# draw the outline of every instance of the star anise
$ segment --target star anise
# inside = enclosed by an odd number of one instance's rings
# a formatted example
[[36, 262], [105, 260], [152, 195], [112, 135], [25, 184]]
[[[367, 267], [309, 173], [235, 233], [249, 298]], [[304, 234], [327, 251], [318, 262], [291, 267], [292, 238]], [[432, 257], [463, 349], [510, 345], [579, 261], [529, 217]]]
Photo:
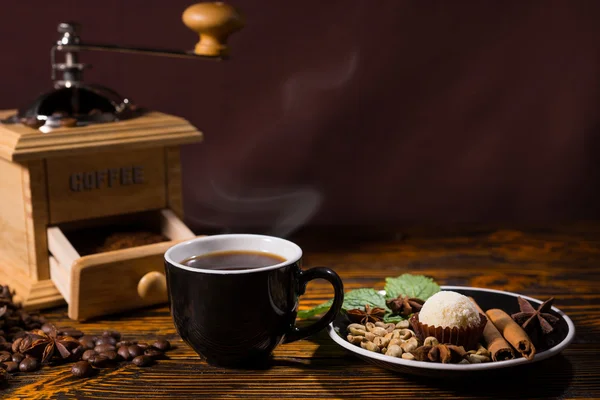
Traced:
[[551, 308], [554, 298], [552, 297], [541, 304], [536, 311], [528, 301], [520, 297], [518, 297], [520, 312], [516, 313], [511, 316], [522, 328], [528, 332], [533, 332], [539, 328], [543, 334], [550, 334], [553, 330], [552, 325], [558, 322], [559, 318], [547, 312]]
[[416, 360], [421, 361], [426, 361], [446, 363], [459, 363], [467, 354], [463, 347], [449, 344], [439, 344], [434, 346], [420, 346], [414, 351], [412, 353]]
[[420, 311], [425, 301], [417, 298], [411, 298], [400, 294], [397, 298], [388, 300], [386, 301], [386, 305], [391, 309], [393, 313], [405, 317], [407, 317], [416, 312]]
[[348, 310], [347, 314], [349, 318], [352, 322], [364, 324], [368, 322], [375, 322], [382, 321], [384, 314], [385, 316], [386, 310], [378, 307], [371, 308], [367, 303], [364, 310], [356, 309]]
[[71, 350], [79, 346], [78, 340], [68, 336], [58, 336], [57, 331], [55, 326], [52, 324], [47, 334], [43, 330], [39, 329], [32, 330], [29, 336], [30, 339], [23, 339], [22, 344], [27, 341], [27, 348], [22, 351], [25, 354], [35, 358], [39, 359], [43, 362], [48, 362], [55, 356], [65, 359], [69, 358], [71, 355]]

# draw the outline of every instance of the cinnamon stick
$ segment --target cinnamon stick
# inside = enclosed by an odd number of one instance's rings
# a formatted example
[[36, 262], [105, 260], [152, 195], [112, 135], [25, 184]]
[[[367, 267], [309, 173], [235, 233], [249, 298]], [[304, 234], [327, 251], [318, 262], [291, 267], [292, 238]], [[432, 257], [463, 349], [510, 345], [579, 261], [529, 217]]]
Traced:
[[527, 334], [507, 313], [499, 309], [491, 309], [486, 312], [487, 317], [495, 326], [508, 342], [524, 357], [529, 360], [533, 359], [536, 352], [535, 348]]
[[[501, 361], [514, 359], [515, 355], [511, 346], [503, 337], [494, 324], [488, 319], [488, 320], [484, 329], [483, 334], [484, 339], [487, 344], [487, 349], [490, 353], [493, 361]], [[469, 297], [480, 313], [485, 315], [485, 313], [473, 298]]]

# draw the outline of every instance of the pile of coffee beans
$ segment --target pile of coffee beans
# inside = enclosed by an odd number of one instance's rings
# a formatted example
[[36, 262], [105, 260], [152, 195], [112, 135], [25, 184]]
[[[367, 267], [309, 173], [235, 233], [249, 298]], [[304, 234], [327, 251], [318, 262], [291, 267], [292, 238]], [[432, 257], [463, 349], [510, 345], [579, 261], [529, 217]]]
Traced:
[[76, 347], [81, 353], [79, 357], [81, 361], [76, 362], [71, 369], [72, 374], [77, 377], [87, 377], [93, 375], [97, 369], [116, 367], [120, 363], [129, 361], [140, 367], [146, 367], [152, 365], [156, 359], [160, 359], [165, 357], [165, 352], [171, 349], [170, 342], [164, 339], [160, 339], [151, 344], [135, 341], [129, 341], [121, 340], [121, 333], [113, 331], [105, 331], [102, 335], [96, 336], [83, 335], [79, 339], [80, 346]]
[[0, 383], [7, 380], [8, 373], [37, 371], [43, 364], [51, 366], [66, 363], [73, 363], [71, 371], [75, 377], [88, 377], [93, 375], [98, 369], [116, 367], [125, 362], [130, 362], [139, 367], [151, 366], [157, 359], [165, 358], [165, 352], [171, 349], [170, 341], [161, 338], [150, 344], [133, 340], [123, 340], [120, 333], [115, 331], [106, 331], [99, 335], [86, 335], [82, 331], [69, 327], [57, 328], [38, 313], [29, 313], [13, 302], [13, 294], [7, 286], [0, 286]]

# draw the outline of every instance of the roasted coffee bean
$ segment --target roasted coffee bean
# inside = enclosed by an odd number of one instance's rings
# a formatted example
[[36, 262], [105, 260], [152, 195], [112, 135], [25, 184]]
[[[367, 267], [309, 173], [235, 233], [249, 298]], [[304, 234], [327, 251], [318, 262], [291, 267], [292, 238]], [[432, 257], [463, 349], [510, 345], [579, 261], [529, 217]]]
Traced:
[[49, 323], [46, 323], [42, 325], [41, 328], [42, 331], [47, 334], [50, 333], [53, 327], [53, 324]]
[[121, 339], [121, 333], [120, 333], [116, 331], [112, 331], [106, 330], [108, 331], [104, 331], [102, 335], [104, 337], [111, 337], [117, 340], [117, 341]]
[[164, 353], [161, 351], [155, 348], [152, 348], [152, 347], [145, 350], [144, 351], [144, 355], [148, 356], [154, 359], [164, 358]]
[[99, 354], [90, 357], [87, 361], [93, 366], [97, 368], [104, 368], [110, 365], [110, 360], [106, 356]]
[[133, 358], [132, 362], [139, 367], [143, 367], [150, 366], [153, 362], [152, 358], [146, 355], [141, 355], [134, 358]]
[[98, 337], [96, 336], [89, 335], [85, 335], [78, 339], [80, 342], [83, 341], [91, 341], [95, 343], [98, 339]]
[[96, 352], [101, 353], [105, 351], [112, 351], [116, 350], [116, 347], [114, 345], [106, 344], [102, 344], [100, 345], [96, 345], [94, 349]]
[[26, 357], [19, 365], [19, 370], [23, 372], [31, 372], [37, 370], [39, 366], [39, 363], [37, 359], [30, 357]]
[[12, 335], [14, 336], [21, 333], [22, 331], [24, 334], [25, 330], [22, 327], [18, 326], [14, 326], [8, 329], [8, 336]]
[[164, 339], [160, 339], [156, 341], [155, 341], [152, 346], [153, 347], [159, 350], [164, 352], [169, 350], [171, 347], [171, 345], [169, 341]]
[[7, 361], [12, 360], [12, 356], [10, 352], [6, 351], [0, 351], [0, 363]]
[[76, 339], [80, 338], [84, 336], [84, 334], [82, 331], [75, 329], [71, 329], [73, 328], [66, 330], [61, 330], [59, 333], [60, 336], [68, 336], [72, 337]]
[[105, 356], [111, 361], [120, 361], [120, 357], [121, 358], [116, 351], [110, 350], [112, 351], [106, 351], [99, 354]]
[[12, 354], [12, 361], [16, 363], [20, 363], [25, 357], [23, 354], [19, 353], [16, 353]]
[[114, 346], [116, 345], [117, 341], [116, 339], [110, 336], [105, 336], [98, 338], [98, 340], [96, 342], [96, 346], [100, 345], [104, 345], [106, 344]]
[[79, 339], [79, 342], [84, 348], [89, 349], [94, 349], [94, 348], [96, 345], [95, 341], [89, 336], [85, 336]]
[[131, 360], [132, 357], [130, 353], [129, 354], [128, 346], [120, 346], [117, 352], [118, 354], [122, 359], [126, 361]]
[[[27, 331], [22, 330], [24, 331], [20, 331], [14, 334], [10, 335], [12, 338], [11, 340], [13, 341], [19, 338], [24, 338], [28, 336], [29, 336], [27, 332]], [[7, 337], [8, 339], [8, 336]]]
[[128, 346], [128, 350], [132, 358], [133, 357], [137, 357], [143, 355], [144, 350], [138, 345], [130, 345], [132, 346]]
[[76, 377], [81, 378], [87, 377], [91, 376], [94, 372], [94, 370], [88, 361], [79, 361], [74, 364], [71, 369], [72, 374]]
[[71, 350], [71, 361], [79, 361], [82, 357], [83, 354], [87, 349], [81, 345]]
[[119, 348], [123, 346], [130, 346], [138, 343], [136, 342], [138, 341], [118, 341], [120, 342], [116, 343], [116, 347]]
[[137, 346], [143, 349], [144, 350], [150, 347], [151, 346], [144, 342], [140, 342], [136, 344], [138, 345]]
[[11, 347], [13, 352], [18, 352], [22, 341], [23, 341], [23, 338], [18, 338], [14, 340]]
[[89, 358], [98, 354], [95, 350], [86, 350], [82, 355], [81, 359], [84, 361], [87, 361]]
[[15, 372], [19, 370], [19, 363], [17, 362], [12, 361], [8, 361], [3, 363], [5, 371], [10, 372], [10, 373]]

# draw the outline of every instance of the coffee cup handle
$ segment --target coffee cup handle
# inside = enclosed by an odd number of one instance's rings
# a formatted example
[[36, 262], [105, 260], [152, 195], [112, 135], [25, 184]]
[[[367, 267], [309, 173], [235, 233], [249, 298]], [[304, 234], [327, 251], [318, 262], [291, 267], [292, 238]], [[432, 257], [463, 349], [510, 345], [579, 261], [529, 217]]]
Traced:
[[284, 343], [292, 342], [312, 335], [323, 329], [333, 321], [341, 309], [344, 298], [344, 292], [343, 283], [339, 276], [331, 269], [324, 267], [315, 267], [304, 271], [300, 271], [299, 280], [299, 295], [304, 294], [308, 282], [315, 279], [323, 279], [328, 281], [334, 287], [334, 299], [331, 307], [318, 321], [308, 326], [299, 328], [294, 325], [284, 338]]

